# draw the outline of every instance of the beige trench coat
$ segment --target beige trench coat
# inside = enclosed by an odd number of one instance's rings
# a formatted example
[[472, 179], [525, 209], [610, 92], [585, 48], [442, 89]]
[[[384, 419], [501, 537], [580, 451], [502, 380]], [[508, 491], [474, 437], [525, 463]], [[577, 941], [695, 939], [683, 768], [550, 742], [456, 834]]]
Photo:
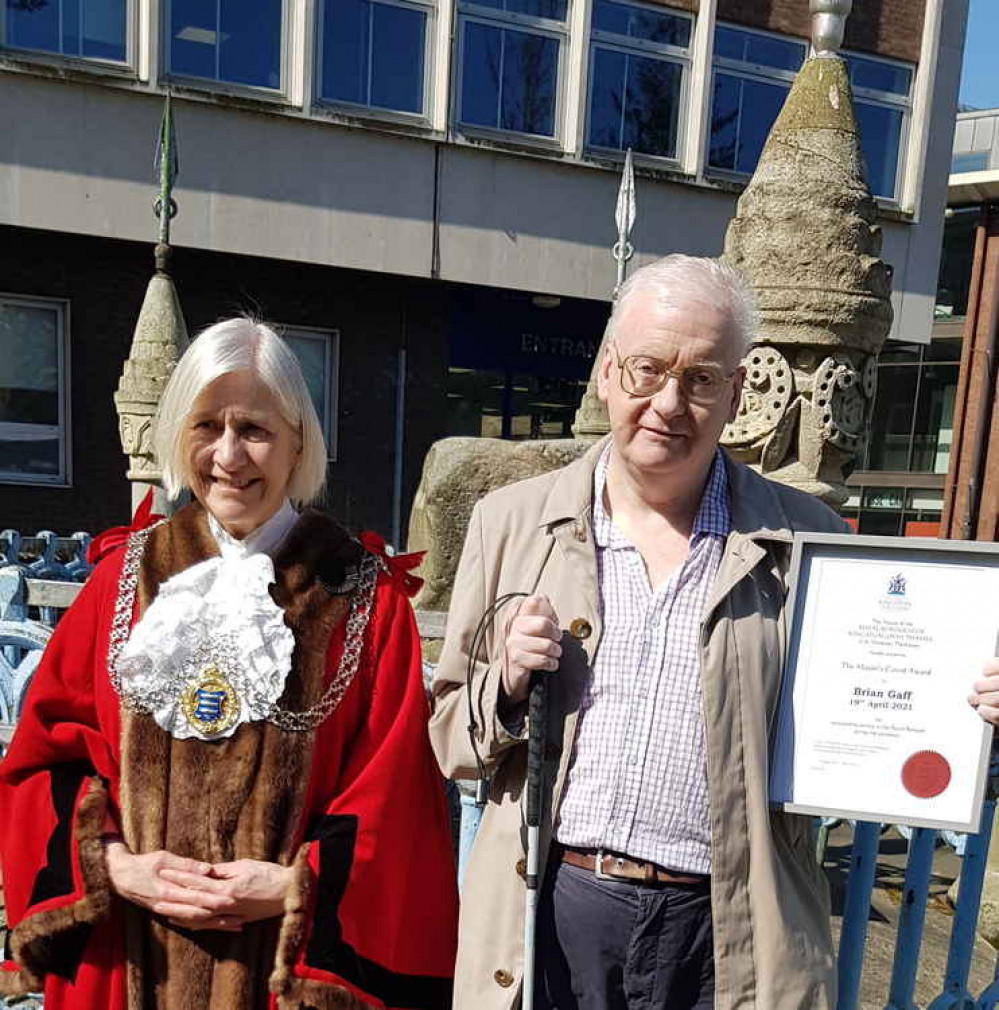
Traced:
[[[793, 531], [845, 532], [846, 524], [815, 498], [763, 479], [744, 466], [728, 461], [733, 524], [702, 623], [702, 676], [712, 839], [712, 892], [717, 1010], [833, 1010], [835, 981], [826, 880], [815, 860], [809, 819], [770, 809], [767, 793], [769, 745], [786, 645], [786, 581]], [[581, 641], [563, 633], [563, 657], [551, 689], [542, 866], [551, 836], [552, 816], [562, 794], [574, 740], [581, 697], [602, 632], [591, 520], [592, 474], [604, 443], [599, 443], [581, 459], [563, 469], [500, 489], [479, 502], [473, 513], [454, 588], [447, 637], [434, 685], [435, 707], [431, 722], [431, 740], [444, 773], [453, 778], [476, 778], [476, 766], [468, 735], [468, 694], [465, 684], [469, 648], [481, 614], [501, 594], [517, 591], [547, 594], [564, 630], [578, 617], [592, 625], [592, 635]], [[519, 1005], [523, 960], [524, 881], [521, 877], [526, 840], [523, 811], [526, 744], [509, 734], [497, 717], [503, 617], [492, 624], [474, 670], [473, 699], [479, 728], [479, 747], [491, 779], [489, 800], [463, 883], [454, 1010], [509, 1010]]]

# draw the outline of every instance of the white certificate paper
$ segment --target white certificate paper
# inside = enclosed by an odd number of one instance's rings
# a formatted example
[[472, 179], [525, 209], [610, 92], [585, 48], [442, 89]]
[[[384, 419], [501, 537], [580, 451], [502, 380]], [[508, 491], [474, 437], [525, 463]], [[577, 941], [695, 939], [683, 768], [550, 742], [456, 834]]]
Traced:
[[771, 799], [793, 811], [884, 822], [978, 832], [992, 732], [966, 701], [987, 657], [995, 656], [999, 626], [999, 555], [980, 554], [901, 547], [895, 538], [841, 538], [841, 544], [804, 543], [799, 549], [791, 641], [778, 724], [771, 783]]

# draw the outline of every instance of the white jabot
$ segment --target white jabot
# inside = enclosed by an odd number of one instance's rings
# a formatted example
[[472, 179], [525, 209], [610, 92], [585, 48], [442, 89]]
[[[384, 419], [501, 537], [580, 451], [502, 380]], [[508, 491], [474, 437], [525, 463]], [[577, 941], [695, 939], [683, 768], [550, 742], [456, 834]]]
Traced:
[[[278, 512], [242, 541], [231, 537], [210, 514], [208, 524], [221, 553], [175, 575], [161, 585], [156, 598], [133, 629], [117, 663], [123, 693], [151, 714], [159, 726], [177, 738], [217, 739], [231, 735], [241, 723], [268, 718], [283, 691], [295, 645], [294, 636], [284, 621], [284, 612], [273, 600], [268, 590], [275, 580], [272, 556], [299, 517], [288, 501]], [[185, 692], [212, 665], [222, 672], [235, 690], [240, 714], [227, 728], [208, 736], [188, 718], [181, 701]]]
[[255, 553], [264, 553], [273, 556], [299, 517], [290, 500], [286, 499], [280, 509], [260, 526], [241, 540], [237, 540], [228, 533], [214, 515], [208, 513], [209, 527], [223, 557], [245, 557]]

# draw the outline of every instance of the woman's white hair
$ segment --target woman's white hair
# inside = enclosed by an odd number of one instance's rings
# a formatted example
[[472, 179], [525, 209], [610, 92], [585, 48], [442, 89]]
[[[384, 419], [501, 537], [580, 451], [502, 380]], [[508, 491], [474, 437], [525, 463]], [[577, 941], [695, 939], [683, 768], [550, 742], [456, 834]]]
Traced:
[[187, 421], [196, 400], [206, 387], [221, 376], [238, 371], [251, 371], [273, 396], [284, 419], [300, 433], [301, 451], [287, 488], [288, 497], [300, 505], [316, 500], [322, 490], [326, 474], [327, 452], [321, 427], [297, 359], [289, 347], [269, 326], [248, 317], [237, 317], [219, 322], [202, 331], [194, 340], [175, 367], [162, 396], [153, 429], [154, 450], [163, 470], [163, 484], [169, 498], [176, 498], [191, 482], [184, 435]]
[[753, 292], [739, 271], [722, 259], [694, 257], [681, 254], [671, 254], [641, 268], [631, 275], [620, 288], [607, 324], [607, 337], [613, 340], [617, 323], [626, 305], [638, 294], [646, 291], [652, 294], [660, 311], [679, 308], [693, 301], [702, 301], [726, 312], [731, 320], [739, 359], [744, 357], [756, 336], [756, 307]]

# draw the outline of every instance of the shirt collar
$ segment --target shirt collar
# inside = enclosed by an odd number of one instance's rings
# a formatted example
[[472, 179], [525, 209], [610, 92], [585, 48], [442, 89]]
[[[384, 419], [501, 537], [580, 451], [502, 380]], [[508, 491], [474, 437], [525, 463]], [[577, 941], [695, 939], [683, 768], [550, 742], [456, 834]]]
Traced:
[[[721, 450], [716, 448], [712, 466], [691, 532], [690, 542], [694, 543], [699, 537], [709, 534], [724, 537], [728, 535], [731, 523], [728, 495], [728, 482], [725, 461]], [[601, 455], [594, 471], [593, 482], [593, 531], [595, 541], [598, 547], [614, 549], [633, 546], [614, 523], [604, 504], [604, 494], [612, 444], [608, 443]]]
[[257, 553], [266, 553], [272, 556], [283, 541], [300, 516], [286, 498], [284, 503], [276, 513], [241, 541], [236, 539], [226, 532], [219, 521], [209, 512], [208, 517], [209, 528], [218, 546], [222, 558], [245, 558]]

